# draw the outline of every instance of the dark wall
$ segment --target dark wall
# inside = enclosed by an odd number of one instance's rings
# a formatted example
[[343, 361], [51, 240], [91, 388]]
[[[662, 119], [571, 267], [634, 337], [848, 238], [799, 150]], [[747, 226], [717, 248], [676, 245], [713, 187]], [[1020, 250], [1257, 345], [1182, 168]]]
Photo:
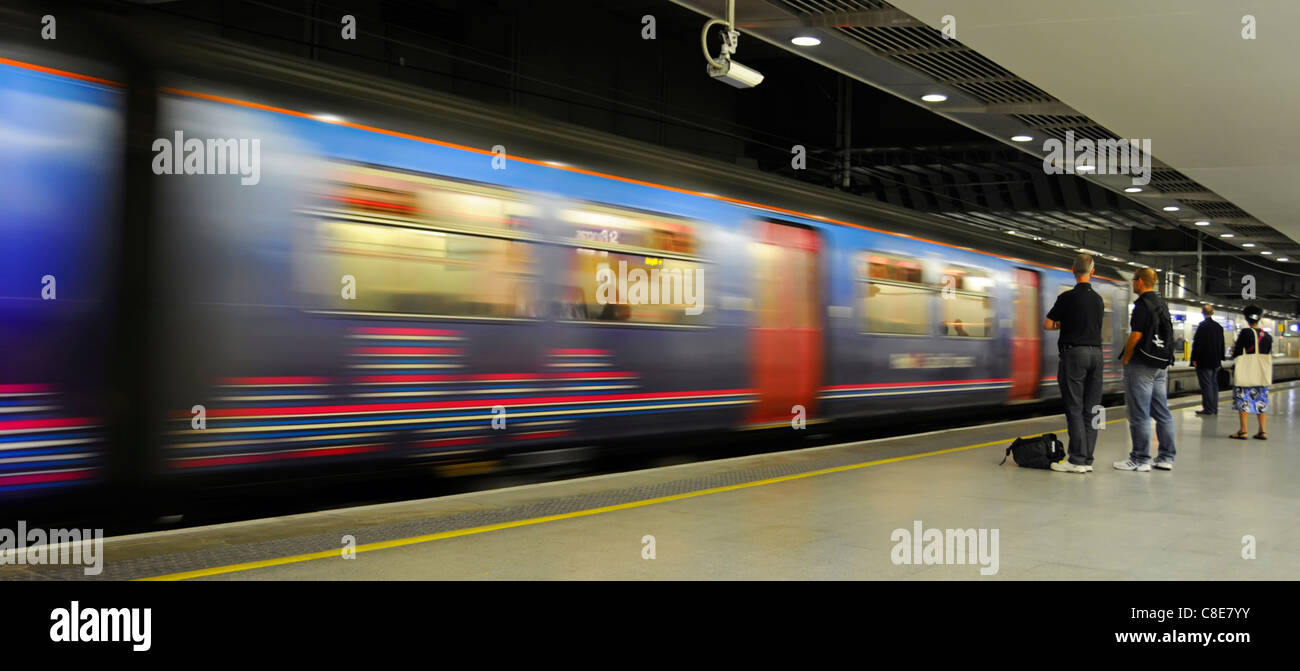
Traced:
[[[738, 90], [707, 77], [699, 39], [705, 17], [664, 0], [460, 0], [349, 2], [338, 0], [181, 0], [157, 5], [124, 5], [125, 10], [139, 15], [174, 17], [191, 29], [245, 43], [519, 110], [523, 114], [548, 118], [822, 183], [829, 183], [837, 137], [837, 108], [841, 94], [841, 75], [748, 36], [742, 36], [737, 60], [765, 73], [766, 80], [754, 90]], [[986, 138], [869, 86], [852, 81], [853, 139], [857, 147], [921, 146], [954, 142], [987, 142]], [[805, 145], [809, 155], [808, 170], [796, 175], [789, 167], [792, 145]], [[342, 39], [341, 16], [356, 16], [357, 40]], [[655, 17], [656, 39], [642, 39], [643, 15]], [[716, 30], [710, 48], [716, 53]]]

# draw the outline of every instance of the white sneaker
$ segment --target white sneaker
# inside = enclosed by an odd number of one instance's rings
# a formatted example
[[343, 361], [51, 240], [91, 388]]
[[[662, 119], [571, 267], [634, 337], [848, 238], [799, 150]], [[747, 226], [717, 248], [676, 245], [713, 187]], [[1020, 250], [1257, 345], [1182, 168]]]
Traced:
[[1173, 471], [1174, 464], [1172, 461], [1162, 460], [1158, 460], [1153, 463], [1154, 468], [1169, 471]]
[[1087, 472], [1090, 473], [1094, 470], [1092, 465], [1085, 465], [1082, 467], [1086, 470], [1083, 472]]
[[1075, 465], [1067, 461], [1062, 461], [1060, 462], [1055, 462], [1050, 465], [1051, 470], [1059, 472], [1072, 473], [1086, 473], [1090, 470], [1087, 466]]
[[1150, 463], [1146, 463], [1138, 464], [1130, 459], [1120, 462], [1114, 462], [1113, 467], [1118, 470], [1145, 472], [1149, 472], [1152, 468]]

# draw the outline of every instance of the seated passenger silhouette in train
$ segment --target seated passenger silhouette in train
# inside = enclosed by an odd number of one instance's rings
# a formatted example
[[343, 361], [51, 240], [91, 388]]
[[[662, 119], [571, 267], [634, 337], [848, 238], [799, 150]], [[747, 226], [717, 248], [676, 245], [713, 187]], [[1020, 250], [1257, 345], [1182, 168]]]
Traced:
[[570, 320], [581, 321], [585, 321], [589, 319], [588, 307], [585, 295], [581, 288], [576, 286], [567, 286], [562, 308], [563, 312], [561, 318]]
[[607, 303], [603, 307], [598, 319], [602, 320], [617, 321], [627, 321], [630, 316], [630, 307], [627, 305]]

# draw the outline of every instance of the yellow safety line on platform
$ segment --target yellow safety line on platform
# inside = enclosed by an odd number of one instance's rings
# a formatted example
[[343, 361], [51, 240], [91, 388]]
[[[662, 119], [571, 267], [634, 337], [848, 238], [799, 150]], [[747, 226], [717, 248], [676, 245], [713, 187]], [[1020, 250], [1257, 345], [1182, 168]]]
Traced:
[[[892, 463], [952, 453], [1012, 442], [1016, 438], [1011, 438], [910, 455], [875, 460], [738, 484], [572, 512], [411, 537], [359, 545], [352, 549], [357, 553], [393, 548], [476, 534], [561, 520], [578, 518], [714, 494]], [[342, 556], [343, 548], [317, 552], [176, 573], [140, 579], [144, 581], [176, 581]], [[1106, 424], [1127, 420], [1121, 418], [1107, 421]], [[1052, 433], [1067, 433], [1064, 428]]]

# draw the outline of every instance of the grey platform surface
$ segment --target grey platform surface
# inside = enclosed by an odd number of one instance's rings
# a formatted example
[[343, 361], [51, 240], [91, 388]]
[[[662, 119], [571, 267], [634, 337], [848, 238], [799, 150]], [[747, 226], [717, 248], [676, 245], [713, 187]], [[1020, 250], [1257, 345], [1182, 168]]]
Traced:
[[[1030, 419], [935, 433], [677, 466], [455, 496], [111, 539], [106, 544], [105, 580], [164, 576], [211, 580], [628, 579], [1156, 579], [1300, 579], [1300, 465], [1296, 421], [1299, 388], [1281, 384], [1272, 393], [1268, 441], [1229, 441], [1238, 419], [1225, 398], [1217, 417], [1195, 417], [1198, 398], [1175, 399], [1178, 455], [1174, 472], [1121, 472], [1110, 467], [1129, 453], [1129, 436], [1122, 408], [1108, 408], [1108, 427], [1100, 434], [1094, 473], [1080, 475], [996, 465], [1011, 437], [1062, 430], [1061, 417]], [[923, 529], [997, 530], [997, 573], [981, 575], [993, 562], [898, 564], [899, 528], [912, 532], [919, 521]], [[79, 579], [83, 573], [73, 567], [9, 567], [0, 567], [0, 578]], [[361, 550], [348, 560], [341, 551], [343, 535], [352, 535]], [[645, 558], [645, 536], [654, 537], [654, 558]], [[1245, 544], [1254, 548], [1254, 559], [1242, 558]]]

